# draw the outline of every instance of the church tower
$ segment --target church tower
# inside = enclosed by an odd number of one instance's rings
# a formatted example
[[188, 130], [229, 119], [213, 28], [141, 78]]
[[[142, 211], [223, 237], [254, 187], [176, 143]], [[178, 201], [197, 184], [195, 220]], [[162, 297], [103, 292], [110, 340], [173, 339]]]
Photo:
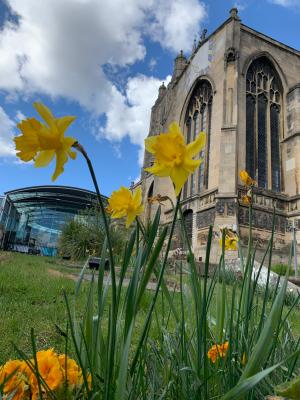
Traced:
[[[181, 53], [176, 57], [172, 79], [168, 86], [161, 85], [158, 97], [152, 109], [149, 135], [156, 135], [167, 130], [171, 121], [178, 121], [188, 144], [201, 130], [207, 133], [206, 148], [197, 156], [204, 159], [198, 170], [190, 176], [183, 189], [181, 199], [185, 220], [197, 260], [204, 259], [209, 225], [213, 225], [214, 237], [212, 256], [217, 260], [220, 253], [218, 242], [219, 228], [225, 226], [238, 231], [243, 246], [247, 246], [248, 208], [242, 204], [241, 199], [244, 189], [239, 178], [239, 171], [245, 169], [257, 182], [253, 198], [253, 228], [254, 240], [258, 247], [258, 258], [262, 255], [272, 230], [273, 212], [275, 208], [275, 235], [274, 262], [285, 261], [291, 237], [290, 227], [294, 220], [300, 230], [300, 52], [242, 24], [237, 9], [233, 8], [228, 19], [208, 37], [204, 31], [198, 44], [194, 45], [192, 54], [188, 59]], [[146, 206], [144, 217], [145, 223], [153, 214], [157, 206], [148, 202], [148, 198], [156, 195], [169, 196], [174, 200], [174, 192], [170, 178], [156, 178], [143, 170], [140, 183]], [[162, 224], [170, 223], [172, 212], [171, 202], [166, 201], [162, 208]], [[144, 168], [151, 166], [152, 160], [150, 153], [145, 153]], [[173, 244], [173, 248], [183, 248], [179, 235]], [[238, 257], [233, 251], [228, 257]]]

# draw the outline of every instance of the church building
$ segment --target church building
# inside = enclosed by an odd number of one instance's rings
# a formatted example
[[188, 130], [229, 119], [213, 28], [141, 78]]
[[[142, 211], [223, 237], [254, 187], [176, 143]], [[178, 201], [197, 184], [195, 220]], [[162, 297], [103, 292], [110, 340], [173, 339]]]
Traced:
[[[221, 252], [218, 245], [220, 228], [226, 226], [238, 232], [243, 247], [247, 246], [249, 209], [242, 203], [241, 198], [245, 191], [239, 176], [239, 171], [245, 169], [257, 182], [253, 197], [253, 234], [259, 257], [267, 246], [271, 233], [274, 207], [276, 216], [275, 223], [274, 262], [286, 262], [292, 237], [292, 225], [300, 229], [300, 52], [243, 24], [239, 18], [237, 9], [233, 8], [228, 19], [208, 37], [204, 30], [199, 43], [195, 43], [191, 56], [187, 59], [182, 52], [176, 57], [172, 79], [166, 88], [163, 84], [159, 90], [158, 97], [152, 109], [149, 137], [167, 131], [170, 123], [177, 120], [188, 144], [201, 131], [207, 132], [206, 147], [199, 155], [204, 161], [195, 173], [190, 176], [183, 189], [181, 199], [185, 220], [196, 257], [200, 261], [204, 259], [209, 225], [213, 225], [214, 235], [212, 256], [216, 262]], [[155, 212], [157, 205], [147, 200], [157, 195], [168, 196], [174, 200], [174, 190], [170, 179], [155, 177], [143, 169], [140, 183], [146, 205], [144, 215], [145, 223]], [[165, 201], [162, 207], [162, 224], [170, 223], [172, 216], [171, 202]], [[151, 154], [145, 152], [143, 168], [151, 166], [153, 161]], [[173, 249], [184, 247], [178, 234], [173, 243]], [[300, 232], [297, 240], [300, 244]], [[232, 257], [238, 256], [232, 252]]]

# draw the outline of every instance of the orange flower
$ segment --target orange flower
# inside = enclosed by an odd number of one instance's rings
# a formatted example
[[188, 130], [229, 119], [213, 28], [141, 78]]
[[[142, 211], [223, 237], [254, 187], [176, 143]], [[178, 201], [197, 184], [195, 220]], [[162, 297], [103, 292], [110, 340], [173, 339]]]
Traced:
[[[25, 393], [28, 388], [28, 377], [25, 372], [26, 367], [26, 363], [24, 361], [16, 360], [10, 360], [3, 365], [0, 369], [0, 386], [5, 382], [3, 389], [3, 393], [13, 400], [20, 400], [25, 398]], [[8, 396], [12, 393], [14, 393], [13, 397]], [[7, 379], [10, 375], [10, 377], [7, 381]]]
[[[63, 374], [61, 366], [59, 362], [57, 354], [55, 353], [53, 349], [50, 349], [37, 352], [37, 362], [39, 373], [49, 388], [49, 389], [53, 390], [57, 389], [59, 385], [63, 382]], [[30, 382], [32, 390], [33, 395], [33, 399], [38, 399], [38, 384], [36, 376], [33, 373], [30, 378]]]
[[225, 357], [229, 346], [229, 342], [228, 341], [224, 343], [219, 345], [217, 344], [213, 345], [208, 351], [207, 355], [210, 360], [214, 363], [216, 362], [218, 358], [223, 358]]
[[64, 375], [64, 380], [68, 379], [67, 380], [70, 385], [80, 385], [82, 382], [82, 370], [74, 360], [68, 357], [65, 354], [57, 356]]

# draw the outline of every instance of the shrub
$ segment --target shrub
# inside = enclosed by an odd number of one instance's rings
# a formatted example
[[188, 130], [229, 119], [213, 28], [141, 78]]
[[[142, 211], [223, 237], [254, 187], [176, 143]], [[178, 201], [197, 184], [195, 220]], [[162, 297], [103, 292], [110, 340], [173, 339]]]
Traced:
[[[99, 258], [105, 237], [105, 231], [101, 214], [98, 208], [91, 208], [93, 209], [83, 211], [77, 218], [66, 223], [62, 231], [59, 241], [59, 254], [62, 256], [68, 256], [75, 260], [80, 260], [84, 259], [89, 255], [98, 256]], [[123, 225], [118, 224], [110, 227], [111, 242], [115, 256], [119, 256], [123, 251], [128, 234]]]
[[295, 274], [295, 270], [291, 267], [290, 267], [286, 264], [274, 264], [273, 266], [272, 264], [271, 270], [281, 276], [285, 276], [288, 270], [289, 270], [289, 276], [293, 275]]

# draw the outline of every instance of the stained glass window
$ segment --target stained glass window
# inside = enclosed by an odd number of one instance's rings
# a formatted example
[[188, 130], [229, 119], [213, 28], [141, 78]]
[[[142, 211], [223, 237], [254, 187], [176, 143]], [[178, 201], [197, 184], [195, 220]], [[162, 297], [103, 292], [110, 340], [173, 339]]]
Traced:
[[212, 101], [213, 95], [211, 86], [209, 82], [205, 80], [201, 80], [196, 86], [190, 99], [186, 114], [185, 121], [186, 128], [185, 128], [187, 144], [191, 140], [195, 139], [202, 130], [207, 133], [205, 149], [199, 154], [198, 154], [196, 158], [202, 157], [203, 161], [196, 172], [190, 176], [189, 181], [184, 187], [183, 192], [183, 198], [187, 197], [189, 186], [189, 195], [192, 195], [196, 193], [206, 189], [208, 185], [208, 172], [210, 145], [210, 129], [211, 121]]
[[246, 168], [249, 174], [257, 180], [259, 188], [260, 187], [277, 191], [281, 191], [280, 162], [280, 114], [282, 93], [280, 89], [281, 85], [280, 80], [274, 68], [269, 60], [265, 57], [261, 57], [253, 62], [248, 70], [246, 78]]

